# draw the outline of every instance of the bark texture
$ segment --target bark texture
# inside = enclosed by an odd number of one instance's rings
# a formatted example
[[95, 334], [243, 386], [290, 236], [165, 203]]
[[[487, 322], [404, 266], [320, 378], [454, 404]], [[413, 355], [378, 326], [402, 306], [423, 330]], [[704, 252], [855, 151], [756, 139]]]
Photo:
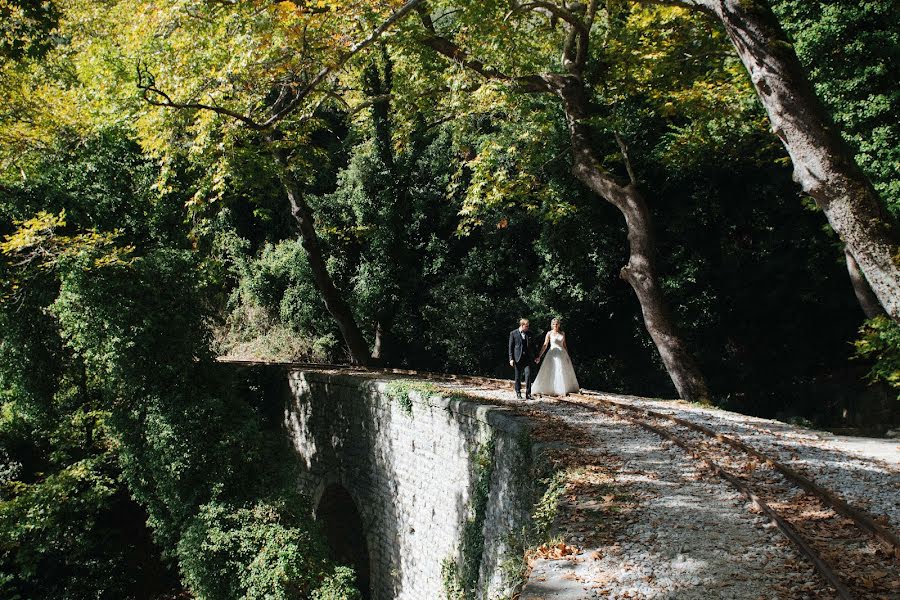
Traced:
[[881, 306], [851, 253], [845, 249], [844, 252], [848, 272], [854, 292], [859, 304], [867, 319], [886, 314], [882, 306]]
[[583, 82], [575, 76], [547, 77], [548, 82], [562, 102], [573, 148], [573, 173], [584, 185], [617, 208], [625, 219], [629, 245], [629, 260], [620, 272], [620, 277], [631, 286], [640, 303], [644, 324], [680, 397], [686, 400], [701, 402], [709, 402], [709, 391], [698, 365], [678, 332], [661, 288], [656, 270], [655, 239], [649, 208], [635, 181], [623, 184], [602, 168], [591, 143], [589, 126], [583, 121], [589, 116], [589, 101]]
[[590, 115], [590, 99], [583, 77], [589, 54], [588, 50], [591, 27], [598, 5], [596, 0], [592, 0], [588, 5], [572, 5], [576, 12], [551, 3], [531, 3], [517, 6], [516, 10], [550, 9], [570, 26], [561, 57], [562, 68], [566, 73], [546, 73], [512, 77], [470, 56], [454, 42], [437, 34], [433, 21], [424, 9], [418, 8], [424, 26], [430, 35], [422, 40], [425, 45], [487, 78], [505, 82], [523, 93], [551, 93], [560, 100], [565, 114], [573, 151], [573, 175], [593, 192], [617, 208], [625, 218], [629, 244], [629, 260], [619, 274], [633, 289], [640, 304], [645, 326], [680, 397], [688, 401], [709, 402], [710, 396], [705, 380], [695, 360], [678, 332], [659, 283], [656, 268], [652, 219], [646, 202], [639, 190], [623, 144], [623, 151], [631, 181], [623, 184], [603, 168], [592, 146], [590, 127], [587, 120]]
[[792, 160], [795, 179], [806, 193], [813, 197], [855, 261], [882, 307], [893, 320], [900, 322], [900, 232], [871, 183], [856, 162], [852, 151], [844, 141], [814, 89], [778, 20], [765, 0], [669, 0], [664, 2], [701, 10], [720, 20], [745, 67], [770, 120], [774, 133], [781, 139]]

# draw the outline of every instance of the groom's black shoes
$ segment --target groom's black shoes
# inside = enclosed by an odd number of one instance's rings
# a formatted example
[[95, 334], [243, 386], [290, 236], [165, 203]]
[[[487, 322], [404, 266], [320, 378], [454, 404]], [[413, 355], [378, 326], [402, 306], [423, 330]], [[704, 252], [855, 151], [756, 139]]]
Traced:
[[529, 394], [527, 395], [526, 396], [526, 400], [533, 400], [533, 396]]

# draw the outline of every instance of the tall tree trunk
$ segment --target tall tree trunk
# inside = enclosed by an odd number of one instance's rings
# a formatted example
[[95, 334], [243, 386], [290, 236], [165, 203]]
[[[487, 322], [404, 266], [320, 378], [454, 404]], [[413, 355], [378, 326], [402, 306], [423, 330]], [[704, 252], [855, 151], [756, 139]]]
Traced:
[[680, 397], [688, 401], [708, 402], [710, 398], [706, 383], [695, 360], [677, 331], [657, 277], [654, 238], [648, 206], [634, 182], [623, 185], [601, 167], [592, 147], [589, 127], [586, 123], [589, 105], [583, 82], [575, 76], [545, 76], [546, 81], [562, 101], [574, 154], [573, 174], [592, 191], [617, 208], [625, 218], [629, 245], [629, 260], [619, 274], [633, 289], [641, 306], [645, 326]]
[[323, 257], [319, 240], [314, 227], [314, 219], [311, 209], [305, 201], [299, 184], [289, 170], [286, 154], [283, 150], [276, 148], [272, 152], [278, 167], [278, 173], [291, 207], [291, 212], [297, 224], [300, 235], [301, 244], [306, 252], [315, 283], [328, 311], [335, 320], [350, 354], [351, 361], [355, 364], [367, 364], [370, 359], [367, 345], [349, 307], [335, 286], [328, 271]]
[[381, 44], [380, 60], [373, 60], [363, 73], [363, 90], [372, 102], [371, 109], [375, 149], [390, 178], [386, 181], [387, 197], [376, 210], [373, 219], [382, 232], [390, 232], [386, 246], [379, 248], [384, 267], [383, 271], [391, 280], [387, 285], [376, 314], [375, 341], [371, 357], [376, 362], [388, 362], [395, 352], [392, 328], [399, 309], [394, 298], [399, 298], [409, 285], [413, 285], [405, 268], [408, 267], [408, 241], [405, 228], [409, 215], [409, 183], [395, 155], [393, 144], [393, 126], [390, 115], [393, 86], [393, 65], [385, 45]]
[[391, 340], [392, 336], [391, 327], [391, 322], [385, 319], [380, 319], [376, 322], [375, 333], [375, 340], [371, 357], [375, 361], [379, 363], [385, 361], [389, 358], [392, 345]]
[[597, 0], [592, 0], [587, 6], [579, 5], [587, 20], [583, 21], [574, 13], [559, 8], [572, 26], [563, 51], [563, 66], [570, 74], [539, 74], [511, 77], [470, 56], [454, 42], [437, 34], [433, 21], [424, 9], [419, 9], [423, 25], [431, 35], [421, 41], [429, 47], [489, 79], [504, 81], [524, 93], [552, 93], [560, 99], [565, 113], [574, 155], [573, 174], [592, 191], [619, 209], [625, 218], [629, 243], [629, 260], [619, 275], [632, 286], [641, 306], [645, 326], [653, 341], [680, 397], [689, 401], [709, 402], [709, 392], [698, 366], [675, 328], [656, 275], [653, 236], [649, 210], [637, 187], [626, 155], [631, 183], [623, 185], [601, 167], [592, 147], [589, 124], [589, 99], [582, 77], [589, 54], [588, 49], [591, 27], [597, 6]]
[[793, 162], [795, 179], [806, 193], [814, 198], [856, 262], [881, 305], [893, 320], [900, 322], [900, 233], [872, 184], [857, 164], [849, 146], [845, 143], [815, 91], [778, 20], [765, 0], [677, 0], [666, 2], [704, 10], [719, 19], [751, 77], [752, 82], [769, 117], [773, 130], [782, 141]]
[[[394, 153], [390, 117], [390, 95], [392, 91], [392, 63], [384, 45], [381, 44], [381, 64], [374, 60], [363, 74], [363, 90], [375, 100], [371, 108], [373, 128], [373, 139], [378, 156], [390, 175], [389, 189], [392, 191], [393, 205], [382, 207], [382, 211], [375, 212], [385, 220], [380, 223], [381, 227], [390, 229], [393, 234], [387, 250], [387, 256], [382, 255], [380, 260], [387, 260], [390, 265], [396, 266], [397, 245], [402, 243], [402, 236], [398, 230], [401, 226], [397, 213], [397, 205], [405, 191], [404, 187], [398, 178]], [[390, 300], [390, 294], [384, 293], [376, 314], [375, 341], [371, 357], [374, 361], [383, 362], [387, 358], [391, 326], [396, 308]], [[385, 208], [393, 209], [384, 213]]]
[[878, 301], [855, 260], [850, 252], [845, 248], [844, 253], [848, 272], [855, 295], [861, 308], [868, 319], [885, 314], [885, 311]]
[[384, 331], [383, 333], [382, 325], [380, 321], [376, 322], [375, 334], [375, 338], [372, 352], [371, 357], [373, 361], [380, 361], [382, 352], [382, 346]]

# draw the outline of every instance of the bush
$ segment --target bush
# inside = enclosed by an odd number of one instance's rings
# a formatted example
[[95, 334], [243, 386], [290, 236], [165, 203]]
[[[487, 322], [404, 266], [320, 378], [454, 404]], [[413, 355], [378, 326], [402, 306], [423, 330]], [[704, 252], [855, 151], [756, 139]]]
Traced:
[[315, 286], [305, 253], [297, 240], [285, 240], [276, 245], [266, 244], [256, 258], [244, 254], [247, 244], [232, 233], [225, 233], [221, 237], [230, 247], [226, 249], [227, 261], [232, 263], [236, 284], [229, 301], [229, 310], [224, 325], [214, 332], [214, 350], [220, 355], [242, 360], [291, 361], [323, 362], [333, 359], [339, 350], [337, 329], [327, 311]]
[[204, 598], [234, 598], [280, 600], [308, 598], [330, 566], [324, 558], [325, 550], [318, 538], [310, 530], [310, 522], [281, 506], [261, 501], [248, 508], [237, 507], [224, 503], [212, 502], [203, 506], [178, 545], [178, 553], [186, 581], [192, 591]]
[[335, 568], [333, 573], [327, 577], [320, 587], [312, 593], [312, 600], [361, 600], [362, 596], [355, 586], [355, 574], [352, 568], [341, 566]]
[[869, 372], [869, 376], [872, 381], [885, 382], [898, 392], [898, 399], [900, 399], [900, 326], [885, 316], [878, 316], [866, 322], [860, 329], [860, 339], [855, 342], [857, 356], [875, 361]]

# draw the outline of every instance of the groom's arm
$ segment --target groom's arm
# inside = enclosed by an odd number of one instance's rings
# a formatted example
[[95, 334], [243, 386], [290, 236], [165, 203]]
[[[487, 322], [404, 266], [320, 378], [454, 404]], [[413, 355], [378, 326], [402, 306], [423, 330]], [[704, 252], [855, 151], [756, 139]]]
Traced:
[[508, 347], [509, 361], [512, 362], [514, 361], [513, 357], [514, 347], [514, 334], [512, 331], [509, 336]]

